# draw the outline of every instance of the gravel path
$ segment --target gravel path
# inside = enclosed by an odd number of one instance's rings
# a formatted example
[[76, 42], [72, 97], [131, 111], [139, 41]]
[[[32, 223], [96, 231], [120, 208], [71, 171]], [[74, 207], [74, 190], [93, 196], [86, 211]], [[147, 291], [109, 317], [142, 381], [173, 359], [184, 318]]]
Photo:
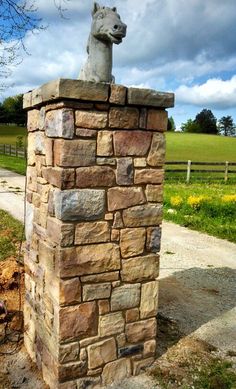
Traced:
[[[172, 223], [164, 222], [163, 225], [160, 278], [159, 315], [175, 322], [182, 336], [190, 334], [208, 342], [226, 354], [236, 350], [236, 244], [181, 227]], [[23, 207], [24, 177], [15, 174], [0, 168], [0, 209], [4, 209], [10, 212], [18, 219], [23, 220]], [[110, 387], [116, 389], [146, 389], [158, 388], [145, 374], [126, 381], [121, 385]]]

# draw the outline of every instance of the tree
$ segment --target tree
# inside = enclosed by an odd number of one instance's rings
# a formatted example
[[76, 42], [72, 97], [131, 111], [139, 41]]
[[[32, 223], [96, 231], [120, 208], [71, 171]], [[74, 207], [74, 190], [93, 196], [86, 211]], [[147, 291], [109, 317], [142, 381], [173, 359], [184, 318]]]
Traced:
[[217, 120], [213, 114], [211, 110], [205, 109], [204, 109], [198, 114], [197, 114], [194, 121], [199, 125], [201, 129], [200, 133], [216, 134], [218, 133], [217, 126]]
[[4, 117], [2, 118], [5, 119], [1, 122], [8, 123], [14, 123], [18, 125], [25, 125], [26, 123], [26, 113], [23, 109], [23, 95], [18, 95], [13, 97], [9, 97], [5, 99], [2, 105]]
[[194, 133], [201, 133], [201, 128], [199, 124], [194, 121], [196, 120], [188, 119], [186, 123], [182, 123], [181, 125], [181, 129], [183, 132]]
[[219, 133], [223, 134], [225, 136], [235, 136], [236, 134], [236, 127], [231, 116], [224, 116], [219, 120], [218, 125], [218, 127]]
[[[0, 77], [5, 78], [9, 76], [11, 66], [19, 64], [21, 62], [20, 53], [20, 48], [27, 52], [24, 43], [24, 36], [30, 31], [39, 31], [45, 28], [42, 24], [42, 20], [37, 15], [38, 8], [35, 5], [37, 0], [22, 0], [21, 2], [18, 0], [0, 0]], [[61, 16], [65, 10], [62, 5], [63, 2], [66, 2], [70, 0], [53, 0], [55, 5]]]
[[168, 120], [167, 131], [175, 131], [176, 128], [174, 120], [172, 116], [171, 115], [169, 119], [168, 117]]

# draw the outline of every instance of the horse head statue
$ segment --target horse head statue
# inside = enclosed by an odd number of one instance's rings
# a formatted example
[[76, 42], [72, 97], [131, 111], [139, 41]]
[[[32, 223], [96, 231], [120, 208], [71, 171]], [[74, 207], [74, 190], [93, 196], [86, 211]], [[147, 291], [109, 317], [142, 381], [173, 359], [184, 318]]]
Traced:
[[93, 19], [87, 47], [88, 58], [80, 73], [79, 78], [80, 79], [88, 81], [103, 82], [114, 82], [114, 78], [112, 75], [112, 44], [120, 44], [126, 35], [126, 30], [127, 26], [122, 22], [115, 6], [112, 8], [101, 6], [97, 3], [94, 3], [92, 14]]

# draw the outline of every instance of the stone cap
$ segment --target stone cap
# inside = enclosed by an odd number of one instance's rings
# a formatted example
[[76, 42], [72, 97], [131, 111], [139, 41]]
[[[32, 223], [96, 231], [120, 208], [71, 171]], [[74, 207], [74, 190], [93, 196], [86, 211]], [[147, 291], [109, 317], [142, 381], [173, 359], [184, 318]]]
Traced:
[[[111, 92], [111, 88], [115, 86], [115, 84], [103, 83], [97, 83], [88, 81], [68, 79], [58, 79], [47, 83], [36, 89], [25, 94], [24, 93], [23, 108], [28, 109], [43, 105], [48, 102], [51, 102], [57, 100], [70, 99], [75, 100], [97, 102], [109, 102]], [[162, 108], [169, 108], [174, 106], [174, 94], [172, 93], [159, 92], [155, 90], [120, 86], [125, 90], [126, 96], [126, 105], [144, 106]], [[114, 104], [116, 103], [112, 102], [110, 103]]]

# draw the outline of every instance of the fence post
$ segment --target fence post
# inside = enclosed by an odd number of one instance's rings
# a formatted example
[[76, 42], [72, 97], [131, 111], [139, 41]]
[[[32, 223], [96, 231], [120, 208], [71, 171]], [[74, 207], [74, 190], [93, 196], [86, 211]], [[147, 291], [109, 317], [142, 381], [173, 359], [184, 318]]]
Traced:
[[186, 183], [189, 183], [190, 182], [191, 168], [191, 160], [188, 160], [187, 165], [187, 172]]
[[229, 163], [228, 161], [225, 162], [225, 166], [224, 181], [227, 182], [228, 181], [228, 177]]

